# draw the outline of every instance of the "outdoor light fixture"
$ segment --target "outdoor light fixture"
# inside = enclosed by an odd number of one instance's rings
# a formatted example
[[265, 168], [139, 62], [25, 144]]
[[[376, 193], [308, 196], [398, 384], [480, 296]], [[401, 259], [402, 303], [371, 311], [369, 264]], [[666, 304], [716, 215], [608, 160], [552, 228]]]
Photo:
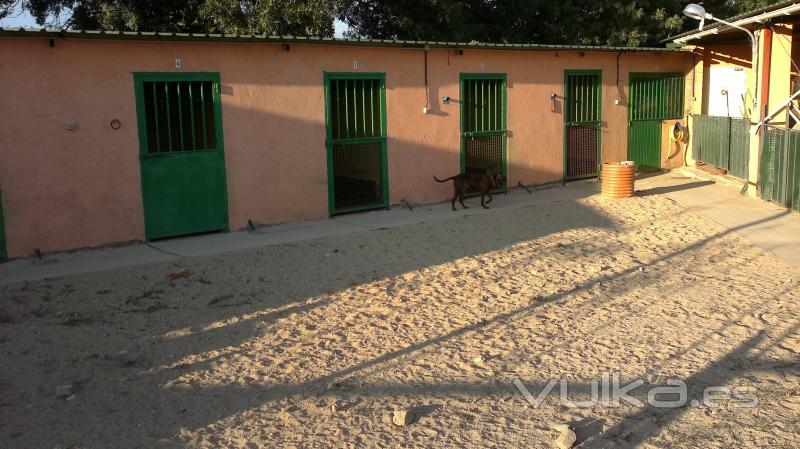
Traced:
[[707, 14], [705, 8], [697, 4], [691, 3], [686, 6], [683, 11], [683, 14], [689, 17], [700, 21], [699, 29], [703, 30], [702, 29], [706, 18], [710, 19], [714, 18], [709, 14]]
[[706, 12], [705, 8], [700, 5], [692, 3], [687, 5], [683, 10], [683, 14], [689, 17], [700, 21], [700, 29], [702, 30], [706, 19], [713, 20], [733, 28], [738, 29], [747, 33], [753, 47], [753, 52], [755, 56], [755, 38], [752, 32], [745, 28], [726, 21], [715, 17]]
[[[684, 8], [683, 13], [686, 16], [700, 21], [699, 31], [703, 29], [706, 20], [713, 20], [730, 27], [736, 29], [746, 32], [749, 38], [752, 48], [751, 65], [756, 78], [756, 90], [758, 85], [757, 54], [756, 42], [754, 34], [749, 30], [743, 27], [715, 17], [709, 13], [708, 14], [703, 6], [697, 4], [691, 3]], [[757, 91], [753, 98], [753, 108], [755, 109], [757, 105]]]

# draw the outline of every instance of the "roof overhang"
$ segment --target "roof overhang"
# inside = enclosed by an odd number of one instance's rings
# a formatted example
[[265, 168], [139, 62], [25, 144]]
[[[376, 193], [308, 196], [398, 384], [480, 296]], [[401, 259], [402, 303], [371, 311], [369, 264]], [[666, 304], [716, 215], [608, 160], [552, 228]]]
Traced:
[[[750, 29], [756, 28], [760, 25], [769, 21], [781, 18], [800, 14], [800, 0], [794, 0], [778, 3], [758, 10], [747, 12], [724, 20], [738, 26]], [[705, 38], [736, 30], [728, 25], [718, 22], [699, 30], [685, 33], [669, 38], [662, 42], [673, 42], [679, 44], [685, 44]]]
[[141, 41], [215, 43], [234, 43], [301, 44], [355, 47], [381, 47], [415, 49], [450, 48], [459, 49], [523, 51], [597, 52], [638, 52], [643, 53], [666, 52], [681, 52], [686, 50], [658, 47], [630, 47], [575, 45], [559, 45], [523, 43], [442, 42], [426, 41], [379, 39], [367, 39], [312, 37], [280, 36], [233, 34], [219, 34], [155, 32], [99, 31], [47, 29], [8, 29], [0, 28], [0, 38], [18, 38], [22, 39], [39, 38], [67, 40], [76, 39], [118, 41]]

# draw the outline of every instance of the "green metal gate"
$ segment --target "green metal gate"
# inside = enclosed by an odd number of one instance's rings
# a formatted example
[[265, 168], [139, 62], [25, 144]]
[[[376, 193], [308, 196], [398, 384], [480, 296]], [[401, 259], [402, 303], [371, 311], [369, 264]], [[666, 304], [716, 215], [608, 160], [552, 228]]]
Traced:
[[222, 230], [228, 227], [227, 197], [218, 73], [134, 73], [138, 123], [141, 173], [146, 239], [152, 239]]
[[800, 211], [800, 132], [783, 128], [764, 125], [763, 129], [764, 135], [760, 164], [759, 191], [761, 198], [778, 203], [795, 210]]
[[564, 176], [565, 180], [593, 177], [599, 175], [600, 153], [600, 132], [602, 87], [601, 70], [566, 70], [565, 74], [564, 117], [565, 124], [564, 139]]
[[326, 112], [326, 139], [328, 174], [329, 211], [330, 215], [385, 207], [389, 205], [386, 125], [385, 78], [383, 73], [326, 73], [324, 77]]
[[507, 176], [506, 142], [506, 74], [473, 74], [461, 73], [460, 78], [461, 118], [461, 173], [500, 173]]
[[659, 169], [661, 165], [661, 141], [662, 135], [661, 128], [663, 120], [683, 118], [684, 90], [684, 79], [682, 75], [674, 73], [630, 73], [629, 107], [628, 159], [634, 161], [638, 169]]
[[698, 160], [727, 170], [730, 174], [743, 179], [748, 179], [749, 173], [750, 135], [749, 131], [750, 123], [749, 119], [700, 115], [693, 115], [692, 144], [694, 158]]

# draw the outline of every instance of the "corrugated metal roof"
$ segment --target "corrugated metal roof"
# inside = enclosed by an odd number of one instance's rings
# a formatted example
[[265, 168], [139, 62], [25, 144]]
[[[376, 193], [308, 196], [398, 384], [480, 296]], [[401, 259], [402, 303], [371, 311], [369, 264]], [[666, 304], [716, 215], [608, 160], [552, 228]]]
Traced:
[[[749, 11], [730, 17], [723, 19], [728, 22], [734, 22], [754, 16], [773, 11], [798, 3], [798, 0], [790, 0], [772, 4], [764, 7]], [[692, 30], [668, 38], [661, 41], [662, 42], [670, 42], [680, 38], [693, 35], [700, 32], [700, 30]], [[731, 29], [730, 27], [718, 22], [717, 23], [704, 27], [702, 31], [707, 31], [716, 29], [720, 29], [721, 31]]]
[[117, 31], [41, 29], [11, 28], [0, 28], [0, 38], [36, 38], [153, 41], [255, 43], [332, 45], [351, 46], [406, 48], [448, 48], [490, 50], [531, 51], [558, 51], [641, 52], [673, 52], [682, 50], [662, 47], [638, 47], [540, 44], [526, 43], [514, 43], [448, 42], [405, 40], [338, 38], [318, 37], [279, 36], [236, 34], [191, 33], [159, 32]]

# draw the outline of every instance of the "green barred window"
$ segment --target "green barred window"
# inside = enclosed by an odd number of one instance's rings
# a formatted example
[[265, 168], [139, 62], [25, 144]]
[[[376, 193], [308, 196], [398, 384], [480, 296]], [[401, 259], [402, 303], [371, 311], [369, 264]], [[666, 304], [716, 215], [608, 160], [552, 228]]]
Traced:
[[217, 143], [213, 89], [215, 84], [211, 81], [196, 81], [143, 81], [142, 86], [144, 101], [144, 111], [146, 126], [147, 153], [157, 153], [216, 149]]

